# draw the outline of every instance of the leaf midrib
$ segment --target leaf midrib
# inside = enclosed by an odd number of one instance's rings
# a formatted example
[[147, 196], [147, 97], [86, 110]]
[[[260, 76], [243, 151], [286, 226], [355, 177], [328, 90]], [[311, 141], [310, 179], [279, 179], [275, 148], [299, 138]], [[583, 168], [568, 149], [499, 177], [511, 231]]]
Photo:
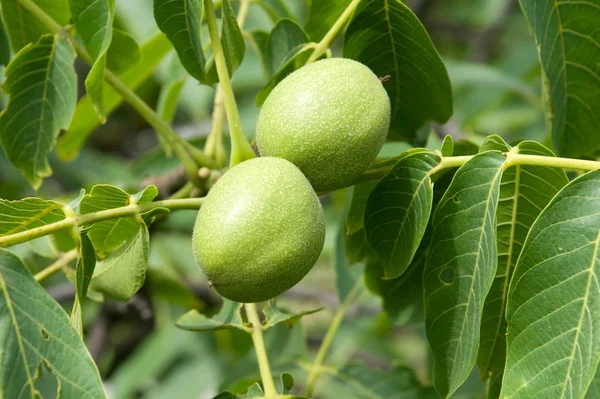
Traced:
[[[483, 234], [485, 230], [484, 226], [485, 226], [487, 217], [489, 210], [490, 199], [494, 189], [497, 180], [502, 174], [504, 168], [499, 168], [493, 180], [491, 181], [486, 202], [484, 217], [484, 222], [481, 229], [480, 236], [478, 242], [478, 249], [476, 258], [474, 264], [474, 270], [476, 274], [477, 271], [477, 267], [479, 263], [481, 251], [481, 245]], [[460, 345], [462, 341], [462, 336], [465, 329], [464, 327], [467, 318], [466, 312], [468, 312], [469, 307], [471, 299], [474, 296], [472, 295], [475, 279], [475, 275], [471, 279], [471, 283], [469, 291], [469, 294], [466, 305], [465, 316], [462, 321], [462, 323], [458, 343], [456, 346], [454, 358], [455, 360], [457, 358]], [[449, 398], [449, 395], [445, 396]], [[503, 164], [507, 163], [505, 161]]]
[[488, 369], [498, 341], [498, 336], [504, 317], [510, 278], [510, 274], [512, 267], [514, 245], [517, 221], [520, 192], [521, 165], [516, 165], [515, 174], [515, 184], [514, 201], [511, 220], [510, 242], [509, 243], [508, 255], [502, 295], [500, 314], [497, 320], [496, 331], [494, 335], [493, 342], [486, 364]]

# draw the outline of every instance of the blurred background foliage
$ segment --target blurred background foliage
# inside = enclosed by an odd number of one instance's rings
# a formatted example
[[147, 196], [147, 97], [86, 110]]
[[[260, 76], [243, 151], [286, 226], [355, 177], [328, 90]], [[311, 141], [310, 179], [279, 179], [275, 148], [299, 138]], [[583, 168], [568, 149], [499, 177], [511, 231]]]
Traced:
[[[86, 341], [113, 398], [208, 398], [225, 389], [240, 393], [260, 378], [250, 337], [243, 332], [192, 333], [176, 329], [173, 321], [192, 307], [210, 314], [219, 308], [220, 298], [207, 287], [207, 282], [192, 257], [190, 237], [196, 212], [182, 210], [151, 226], [150, 268], [144, 288], [129, 302], [87, 300], [84, 307]], [[426, 125], [415, 144], [438, 149], [445, 134], [479, 144], [487, 134], [500, 134], [510, 143], [528, 138], [550, 145], [544, 122], [540, 72], [535, 44], [517, 0], [406, 0], [423, 23], [446, 64], [454, 90], [454, 115], [446, 125]], [[36, 194], [24, 178], [10, 166], [0, 151], [0, 198], [18, 199], [33, 195], [49, 198], [73, 199], [82, 187], [89, 190], [94, 184], [109, 183], [133, 192], [152, 182], [162, 189], [177, 175], [178, 161], [162, 154], [154, 132], [131, 107], [124, 103], [113, 113], [106, 124], [96, 129], [77, 158], [64, 164], [53, 154], [50, 160], [54, 173]], [[335, 340], [327, 364], [341, 372], [323, 374], [317, 388], [317, 398], [373, 398], [375, 394], [342, 368], [350, 363], [363, 363], [373, 370], [390, 373], [400, 367], [415, 369], [417, 378], [427, 385], [429, 378], [429, 356], [423, 328], [406, 308], [404, 316], [391, 318], [381, 311], [381, 298], [365, 291], [350, 309]], [[318, 347], [339, 303], [336, 289], [346, 264], [342, 238], [349, 190], [344, 190], [322, 197], [328, 217], [327, 240], [318, 264], [300, 284], [279, 299], [279, 305], [296, 311], [324, 306], [324, 311], [308, 316], [292, 329], [280, 324], [266, 333], [267, 346], [274, 373], [292, 372], [300, 388], [306, 381], [306, 367]], [[201, 146], [210, 128], [214, 89], [187, 78], [172, 122], [178, 134]], [[259, 109], [255, 105], [255, 96], [268, 80], [258, 57], [248, 42], [245, 58], [233, 81], [245, 133], [253, 138]], [[158, 32], [150, 0], [117, 0], [115, 26], [130, 33], [141, 45]], [[293, 18], [303, 25], [306, 21], [310, 0], [256, 0], [251, 7], [244, 30], [272, 30], [273, 15]], [[156, 106], [161, 94], [175, 77], [179, 62], [171, 51], [153, 75], [142, 83], [136, 92], [152, 106]], [[55, 259], [56, 243], [44, 238], [14, 248], [34, 272], [43, 269]], [[70, 310], [75, 290], [64, 276], [56, 275], [43, 282], [52, 296]], [[474, 374], [456, 397], [478, 397], [483, 387]], [[388, 143], [383, 150], [388, 156], [409, 149], [408, 143]], [[79, 87], [81, 92], [88, 67], [78, 60]], [[343, 273], [360, 274], [364, 265], [356, 264]], [[333, 56], [341, 56], [341, 38], [333, 46]]]

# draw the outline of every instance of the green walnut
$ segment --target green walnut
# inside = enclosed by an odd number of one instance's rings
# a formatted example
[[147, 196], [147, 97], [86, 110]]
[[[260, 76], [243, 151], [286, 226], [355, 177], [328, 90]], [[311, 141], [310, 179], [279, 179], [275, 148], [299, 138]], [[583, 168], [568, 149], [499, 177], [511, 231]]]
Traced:
[[323, 248], [325, 233], [324, 213], [318, 198], [308, 181], [299, 169], [288, 161], [280, 158], [264, 157], [249, 160], [237, 165], [225, 173], [209, 192], [198, 214], [193, 235], [193, 250], [196, 260], [214, 288], [224, 297], [234, 301], [248, 303], [265, 301], [278, 296], [298, 283], [313, 267]]
[[333, 58], [315, 62], [295, 71], [278, 84], [268, 97], [260, 113], [257, 126], [256, 139], [260, 153], [264, 156], [281, 157], [294, 163], [306, 176], [317, 192], [327, 192], [350, 185], [375, 159], [385, 140], [390, 122], [390, 100], [378, 77], [367, 66], [349, 59]]

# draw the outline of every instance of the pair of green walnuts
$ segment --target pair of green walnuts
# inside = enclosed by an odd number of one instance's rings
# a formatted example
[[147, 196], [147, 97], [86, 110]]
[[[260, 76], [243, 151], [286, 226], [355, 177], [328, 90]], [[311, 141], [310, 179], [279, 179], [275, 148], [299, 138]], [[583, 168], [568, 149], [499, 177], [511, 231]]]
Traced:
[[390, 100], [379, 79], [367, 66], [349, 59], [335, 58], [314, 62], [292, 73], [276, 86], [265, 102], [258, 119], [256, 139], [261, 157], [245, 161], [226, 172], [208, 194], [198, 214], [193, 235], [194, 256], [213, 287], [224, 297], [234, 301], [248, 303], [265, 301], [278, 296], [298, 283], [313, 267], [323, 247], [325, 235], [324, 213], [316, 192], [323, 193], [351, 185], [376, 157], [386, 138], [390, 119]]

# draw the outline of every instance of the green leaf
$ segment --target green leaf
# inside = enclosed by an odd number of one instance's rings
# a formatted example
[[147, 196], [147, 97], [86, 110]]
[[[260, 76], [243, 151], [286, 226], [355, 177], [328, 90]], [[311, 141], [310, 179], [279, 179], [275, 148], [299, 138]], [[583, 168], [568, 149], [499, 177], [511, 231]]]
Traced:
[[76, 269], [76, 290], [77, 296], [80, 302], [81, 303], [87, 294], [89, 285], [93, 276], [96, 262], [95, 250], [87, 234], [83, 233], [81, 236], [81, 245], [78, 257]]
[[313, 42], [319, 42], [332, 27], [352, 0], [330, 0], [328, 1], [312, 1], [307, 21], [306, 20], [305, 29]]
[[11, 201], [0, 199], [0, 236], [5, 236], [29, 230], [65, 219], [65, 215], [63, 209], [63, 205], [53, 201], [36, 198], [27, 198], [17, 201]]
[[406, 367], [398, 367], [390, 373], [368, 367], [362, 364], [349, 364], [338, 370], [331, 368], [326, 368], [323, 372], [341, 382], [350, 390], [353, 398], [367, 399], [433, 399], [439, 397], [433, 389], [421, 386], [415, 375], [414, 371]]
[[83, 302], [87, 294], [89, 285], [91, 281], [96, 263], [96, 257], [94, 248], [85, 231], [80, 237], [78, 252], [78, 256], [76, 268], [76, 301], [74, 302], [70, 320], [72, 325], [76, 330], [81, 338], [83, 336], [83, 331], [82, 308]]
[[162, 32], [164, 32], [172, 43], [184, 67], [191, 76], [200, 81], [205, 80], [205, 57], [202, 49], [201, 36], [201, 21], [203, 10], [200, 0], [154, 0], [154, 16], [158, 26]]
[[148, 263], [148, 255], [149, 237], [147, 228], [145, 224], [141, 223], [138, 228], [137, 234], [116, 251], [111, 253], [107, 257], [96, 264], [91, 284], [92, 289], [112, 297], [119, 300], [129, 300], [142, 286], [144, 282]]
[[547, 119], [551, 124], [553, 145], [560, 155], [575, 157], [586, 154], [591, 154], [600, 148], [600, 120], [598, 116], [600, 112], [600, 62], [600, 31], [597, 24], [600, 19], [600, 4], [599, 0], [577, 1], [562, 0], [546, 1], [542, 6], [538, 0], [520, 0], [522, 9], [533, 31], [537, 45], [542, 68], [546, 82], [544, 95], [547, 102]]
[[300, 312], [296, 313], [292, 313], [281, 309], [276, 306], [275, 301], [272, 300], [268, 302], [268, 305], [261, 311], [266, 315], [265, 321], [263, 324], [264, 328], [269, 328], [274, 326], [280, 323], [284, 323], [289, 328], [293, 327], [303, 316], [315, 313], [320, 311], [325, 308], [319, 308]]
[[[500, 374], [504, 369], [506, 354], [506, 327], [505, 310], [509, 284], [518, 258], [530, 228], [540, 213], [561, 188], [569, 182], [563, 169], [541, 166], [517, 165], [506, 169], [502, 176], [497, 214], [497, 227], [498, 267], [494, 281], [485, 302], [481, 328], [481, 342], [477, 361], [482, 377], [487, 378], [489, 373]], [[517, 148], [519, 154], [553, 157], [553, 153], [542, 145], [531, 141], [526, 141], [519, 144]], [[507, 151], [506, 143], [497, 145], [497, 150]], [[489, 142], [481, 146], [490, 147]]]
[[245, 397], [248, 399], [255, 399], [253, 398], [259, 399], [264, 397], [264, 392], [260, 384], [257, 382], [249, 387]]
[[141, 50], [139, 45], [135, 39], [128, 33], [119, 29], [113, 28], [112, 36], [112, 40], [106, 54], [106, 67], [111, 70], [111, 72], [119, 74], [125, 71], [138, 63], [141, 57]]
[[[244, 58], [245, 52], [245, 44], [242, 33], [238, 24], [236, 16], [229, 0], [222, 0], [222, 18], [221, 41], [227, 68], [230, 78], [241, 64]], [[211, 85], [217, 83], [219, 79], [214, 61], [214, 57], [210, 57], [206, 67], [206, 78], [204, 83]]]
[[[66, 398], [106, 398], [98, 371], [84, 344], [70, 325], [68, 318], [64, 311], [33, 278], [21, 260], [7, 250], [0, 250], [0, 338], [2, 354], [0, 372], [0, 395], [4, 398], [35, 398], [40, 369], [45, 366], [56, 380], [60, 388], [60, 396]], [[66, 355], [71, 361], [64, 361]]]
[[265, 61], [270, 77], [276, 72], [297, 52], [296, 48], [310, 41], [308, 36], [301, 27], [294, 21], [287, 19], [280, 19], [270, 32], [266, 45]]
[[[64, 161], [72, 160], [78, 155], [86, 140], [99, 125], [100, 121], [93, 108], [88, 95], [84, 95], [77, 104], [74, 116], [66, 132], [58, 139], [57, 150], [59, 158]], [[167, 38], [162, 33], [153, 37], [141, 47], [141, 58], [137, 64], [118, 76], [121, 81], [128, 87], [134, 90], [150, 77], [159, 63], [172, 48]], [[103, 96], [105, 115], [110, 115], [123, 101], [122, 97], [110, 87], [105, 84]]]
[[267, 43], [270, 34], [266, 31], [258, 29], [250, 29], [243, 32], [244, 36], [248, 41], [253, 49], [257, 57], [260, 61], [264, 71], [266, 77], [269, 78], [270, 76], [270, 65], [266, 61], [266, 54], [268, 50]]
[[91, 2], [88, 0], [69, 0], [71, 13], [77, 32], [94, 63], [86, 78], [85, 83], [86, 90], [94, 109], [101, 121], [105, 121], [106, 117], [104, 110], [103, 96], [104, 76], [106, 64], [106, 53], [110, 45], [112, 38], [112, 27], [114, 16], [115, 0], [95, 0]]
[[295, 382], [292, 374], [285, 372], [287, 373], [282, 373], [280, 377], [280, 381], [282, 389], [282, 394], [289, 394], [291, 389], [293, 388]]
[[423, 319], [423, 305], [422, 301], [423, 293], [423, 271], [425, 263], [427, 244], [423, 250], [419, 250], [413, 261], [404, 274], [396, 279], [389, 280], [384, 279], [384, 270], [380, 262], [375, 259], [368, 259], [365, 268], [365, 283], [367, 287], [373, 294], [381, 297], [383, 302], [383, 309], [386, 313], [391, 323], [396, 326], [403, 326], [409, 324], [422, 323]]
[[346, 221], [346, 234], [351, 235], [363, 229], [364, 227], [364, 221], [365, 211], [369, 197], [374, 188], [378, 185], [379, 181], [371, 181], [364, 183], [353, 186], [352, 197]]
[[345, 34], [344, 57], [355, 59], [368, 66], [379, 77], [390, 76], [390, 80], [383, 84], [391, 98], [392, 116], [390, 130], [391, 138], [413, 139], [418, 129], [427, 121], [432, 120], [443, 123], [452, 115], [452, 95], [450, 83], [445, 67], [426, 30], [410, 9], [399, 0], [363, 0], [359, 5]]
[[41, 185], [43, 178], [49, 176], [52, 172], [47, 158], [61, 129], [65, 129], [71, 121], [77, 100], [76, 77], [73, 65], [75, 58], [75, 52], [69, 43], [61, 36], [44, 35], [37, 43], [28, 45], [21, 49], [11, 61], [5, 72], [7, 78], [2, 88], [9, 97], [8, 105], [0, 116], [0, 139], [8, 159], [27, 179], [36, 190]]
[[452, 182], [439, 203], [433, 216], [433, 235], [424, 272], [424, 302], [427, 337], [433, 353], [433, 378], [435, 389], [445, 397], [452, 395], [468, 377], [475, 363], [480, 339], [480, 326], [484, 301], [496, 274], [497, 258], [495, 225], [501, 177], [506, 158], [498, 152], [485, 152], [475, 156], [457, 171]]
[[[38, 41], [41, 35], [51, 33], [47, 26], [20, 4], [20, 1], [10, 0], [0, 0], [4, 25], [13, 51], [17, 52], [30, 43]], [[51, 17], [55, 21], [61, 26], [65, 26], [69, 24], [70, 15], [68, 3], [69, 0], [33, 0], [33, 2]]]
[[[88, 232], [89, 237], [100, 258], [104, 258], [110, 253], [119, 248], [127, 242], [139, 232], [141, 221], [134, 216], [106, 220], [94, 223]], [[116, 187], [108, 185], [96, 185], [91, 190], [83, 199], [80, 206], [80, 214], [84, 214], [122, 207], [137, 203], [147, 203], [152, 201], [156, 193], [156, 188], [144, 199], [141, 198], [137, 199], [126, 192]], [[137, 195], [142, 196], [142, 192]]]
[[7, 66], [9, 63], [12, 56], [9, 42], [4, 25], [4, 24], [0, 18], [0, 65]]
[[519, 258], [510, 284], [506, 314], [508, 324], [507, 341], [507, 358], [501, 397], [530, 398], [543, 393], [545, 397], [582, 398], [595, 375], [600, 356], [600, 289], [598, 285], [600, 267], [600, 171], [593, 171], [573, 180], [556, 195], [532, 225]]
[[261, 106], [275, 86], [291, 73], [305, 65], [306, 62], [312, 53], [314, 49], [305, 45], [300, 45], [290, 51], [290, 57], [281, 68], [280, 70], [276, 72], [272, 79], [260, 90], [256, 97], [255, 105]]
[[440, 151], [444, 157], [448, 157], [453, 155], [454, 149], [454, 144], [453, 139], [451, 135], [446, 135], [444, 138]]
[[412, 154], [400, 160], [394, 167], [377, 185], [371, 194], [367, 203], [364, 222], [367, 240], [381, 262], [385, 272], [384, 278], [389, 279], [396, 278], [403, 274], [411, 262], [422, 239], [431, 213], [433, 197], [433, 184], [430, 177], [432, 170], [440, 163], [441, 159], [436, 153], [426, 151]]
[[248, 329], [244, 324], [240, 312], [242, 304], [224, 299], [223, 304], [219, 312], [213, 317], [209, 318], [195, 310], [191, 310], [177, 320], [176, 324], [180, 329], [195, 331], [214, 331], [226, 329], [237, 329], [245, 331]]

